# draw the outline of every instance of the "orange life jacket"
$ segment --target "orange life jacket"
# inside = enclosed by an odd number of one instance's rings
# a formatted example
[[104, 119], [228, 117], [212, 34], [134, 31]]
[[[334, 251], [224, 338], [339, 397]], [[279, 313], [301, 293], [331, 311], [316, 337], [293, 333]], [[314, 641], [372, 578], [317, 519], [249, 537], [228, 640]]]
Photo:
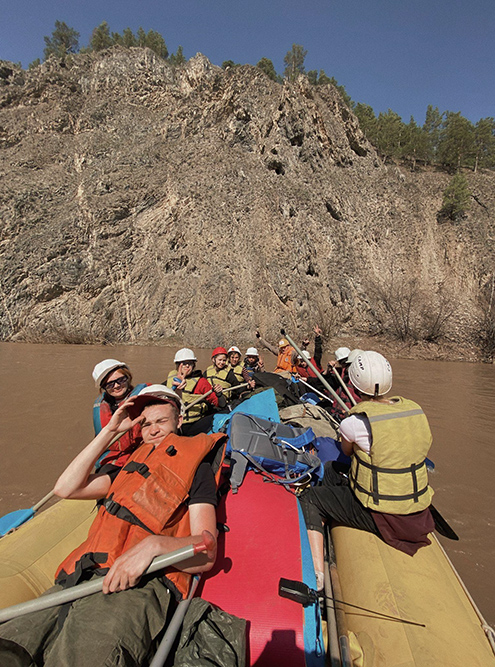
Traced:
[[[56, 582], [72, 585], [81, 579], [85, 571], [104, 574], [120, 555], [148, 536], [153, 534], [174, 537], [183, 537], [191, 535], [188, 509], [185, 503], [198, 467], [205, 457], [215, 446], [218, 441], [226, 437], [222, 434], [202, 434], [192, 437], [186, 437], [170, 434], [156, 447], [150, 444], [144, 444], [136, 450], [110, 487], [108, 496], [99, 508], [98, 513], [90, 528], [87, 539], [62, 562], [55, 575]], [[166, 571], [166, 576], [184, 598], [188, 593], [191, 575], [171, 568]], [[216, 477], [218, 483], [220, 472], [220, 463]]]
[[290, 345], [285, 351], [278, 354], [277, 365], [274, 372], [288, 371], [291, 373], [297, 372], [297, 368], [292, 364], [292, 353], [296, 351]]

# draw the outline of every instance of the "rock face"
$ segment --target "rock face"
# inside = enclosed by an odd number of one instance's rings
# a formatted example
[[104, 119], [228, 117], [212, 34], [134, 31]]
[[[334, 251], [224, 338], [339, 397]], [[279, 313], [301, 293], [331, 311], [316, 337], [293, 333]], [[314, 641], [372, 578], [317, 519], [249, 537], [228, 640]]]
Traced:
[[0, 338], [6, 340], [96, 342], [183, 342], [203, 346], [232, 341], [248, 342], [255, 325], [268, 337], [276, 337], [281, 326], [302, 334], [318, 321], [330, 335], [354, 333], [400, 335], [405, 327], [414, 338], [468, 342], [473, 338], [473, 322], [483, 315], [480, 296], [493, 277], [494, 173], [467, 174], [474, 200], [466, 218], [458, 224], [436, 222], [449, 175], [431, 170], [415, 172], [382, 163], [333, 86], [313, 87], [302, 77], [294, 84], [279, 85], [251, 65], [222, 71], [200, 54], [176, 70], [148, 50], [115, 48], [98, 54], [79, 55], [66, 62], [51, 60], [30, 72], [0, 61]]

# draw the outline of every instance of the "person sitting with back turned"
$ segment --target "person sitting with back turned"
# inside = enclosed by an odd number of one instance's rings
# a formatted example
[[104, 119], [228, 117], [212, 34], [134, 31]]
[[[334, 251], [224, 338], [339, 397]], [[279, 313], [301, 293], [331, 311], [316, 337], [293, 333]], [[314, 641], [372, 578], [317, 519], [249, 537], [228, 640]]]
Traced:
[[[0, 626], [0, 665], [99, 667], [103, 665], [137, 667], [148, 662], [150, 648], [167, 623], [167, 614], [175, 602], [186, 597], [190, 588], [191, 574], [211, 569], [216, 557], [216, 472], [222, 463], [225, 435], [217, 434], [187, 438], [175, 435], [182, 421], [182, 402], [174, 391], [162, 385], [151, 385], [121, 404], [108, 423], [67, 468], [55, 485], [55, 493], [63, 498], [102, 499], [86, 540], [63, 561], [56, 572], [56, 582], [65, 588], [95, 576], [104, 576], [102, 592], [77, 600], [71, 604], [36, 612], [7, 622]], [[90, 474], [94, 463], [117, 432], [133, 427], [141, 422], [143, 442], [116, 476]], [[153, 575], [142, 576], [155, 557], [201, 541], [207, 545], [207, 552]]]
[[376, 534], [390, 545], [412, 556], [421, 546], [431, 544], [427, 534], [434, 530], [434, 521], [429, 508], [434, 493], [429, 485], [425, 460], [431, 445], [432, 438], [427, 418], [418, 404], [401, 397], [385, 398], [392, 385], [392, 370], [387, 360], [379, 353], [367, 351], [358, 355], [349, 369], [350, 380], [363, 401], [350, 410], [349, 416], [340, 423], [342, 452], [351, 458], [350, 470], [342, 470], [342, 464], [329, 462], [325, 464], [325, 472], [322, 484], [311, 488], [301, 496], [301, 505], [306, 520], [315, 569], [321, 585], [323, 569], [323, 522], [334, 520], [339, 523]]

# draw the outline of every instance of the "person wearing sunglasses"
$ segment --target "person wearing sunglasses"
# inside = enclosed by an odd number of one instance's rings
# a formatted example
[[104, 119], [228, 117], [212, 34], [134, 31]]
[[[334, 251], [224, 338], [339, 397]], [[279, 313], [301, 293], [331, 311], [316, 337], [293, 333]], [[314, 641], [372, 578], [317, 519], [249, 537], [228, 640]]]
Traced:
[[[138, 394], [147, 384], [142, 383], [134, 387], [132, 383], [132, 375], [126, 364], [115, 359], [106, 359], [95, 365], [92, 376], [100, 393], [93, 406], [93, 420], [95, 436], [99, 434], [103, 427], [107, 425], [120, 404], [127, 398]], [[103, 453], [97, 462], [95, 468], [98, 473], [109, 473], [116, 468], [120, 469], [126, 462], [130, 455], [142, 442], [140, 425], [136, 425], [115, 442], [110, 445], [108, 450]]]

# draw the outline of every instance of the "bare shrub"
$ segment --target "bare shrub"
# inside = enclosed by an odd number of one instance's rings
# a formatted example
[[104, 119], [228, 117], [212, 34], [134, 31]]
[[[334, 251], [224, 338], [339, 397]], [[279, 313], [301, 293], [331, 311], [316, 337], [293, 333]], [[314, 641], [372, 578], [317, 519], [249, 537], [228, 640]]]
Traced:
[[377, 329], [374, 333], [382, 333], [405, 342], [425, 341], [430, 342], [438, 342], [447, 335], [449, 323], [456, 311], [457, 307], [453, 292], [447, 290], [444, 285], [437, 286], [433, 293], [429, 293], [420, 285], [419, 280], [402, 269], [398, 270], [392, 267], [388, 275], [384, 276], [381, 281], [370, 285], [369, 294], [371, 299], [376, 320], [375, 324]]

